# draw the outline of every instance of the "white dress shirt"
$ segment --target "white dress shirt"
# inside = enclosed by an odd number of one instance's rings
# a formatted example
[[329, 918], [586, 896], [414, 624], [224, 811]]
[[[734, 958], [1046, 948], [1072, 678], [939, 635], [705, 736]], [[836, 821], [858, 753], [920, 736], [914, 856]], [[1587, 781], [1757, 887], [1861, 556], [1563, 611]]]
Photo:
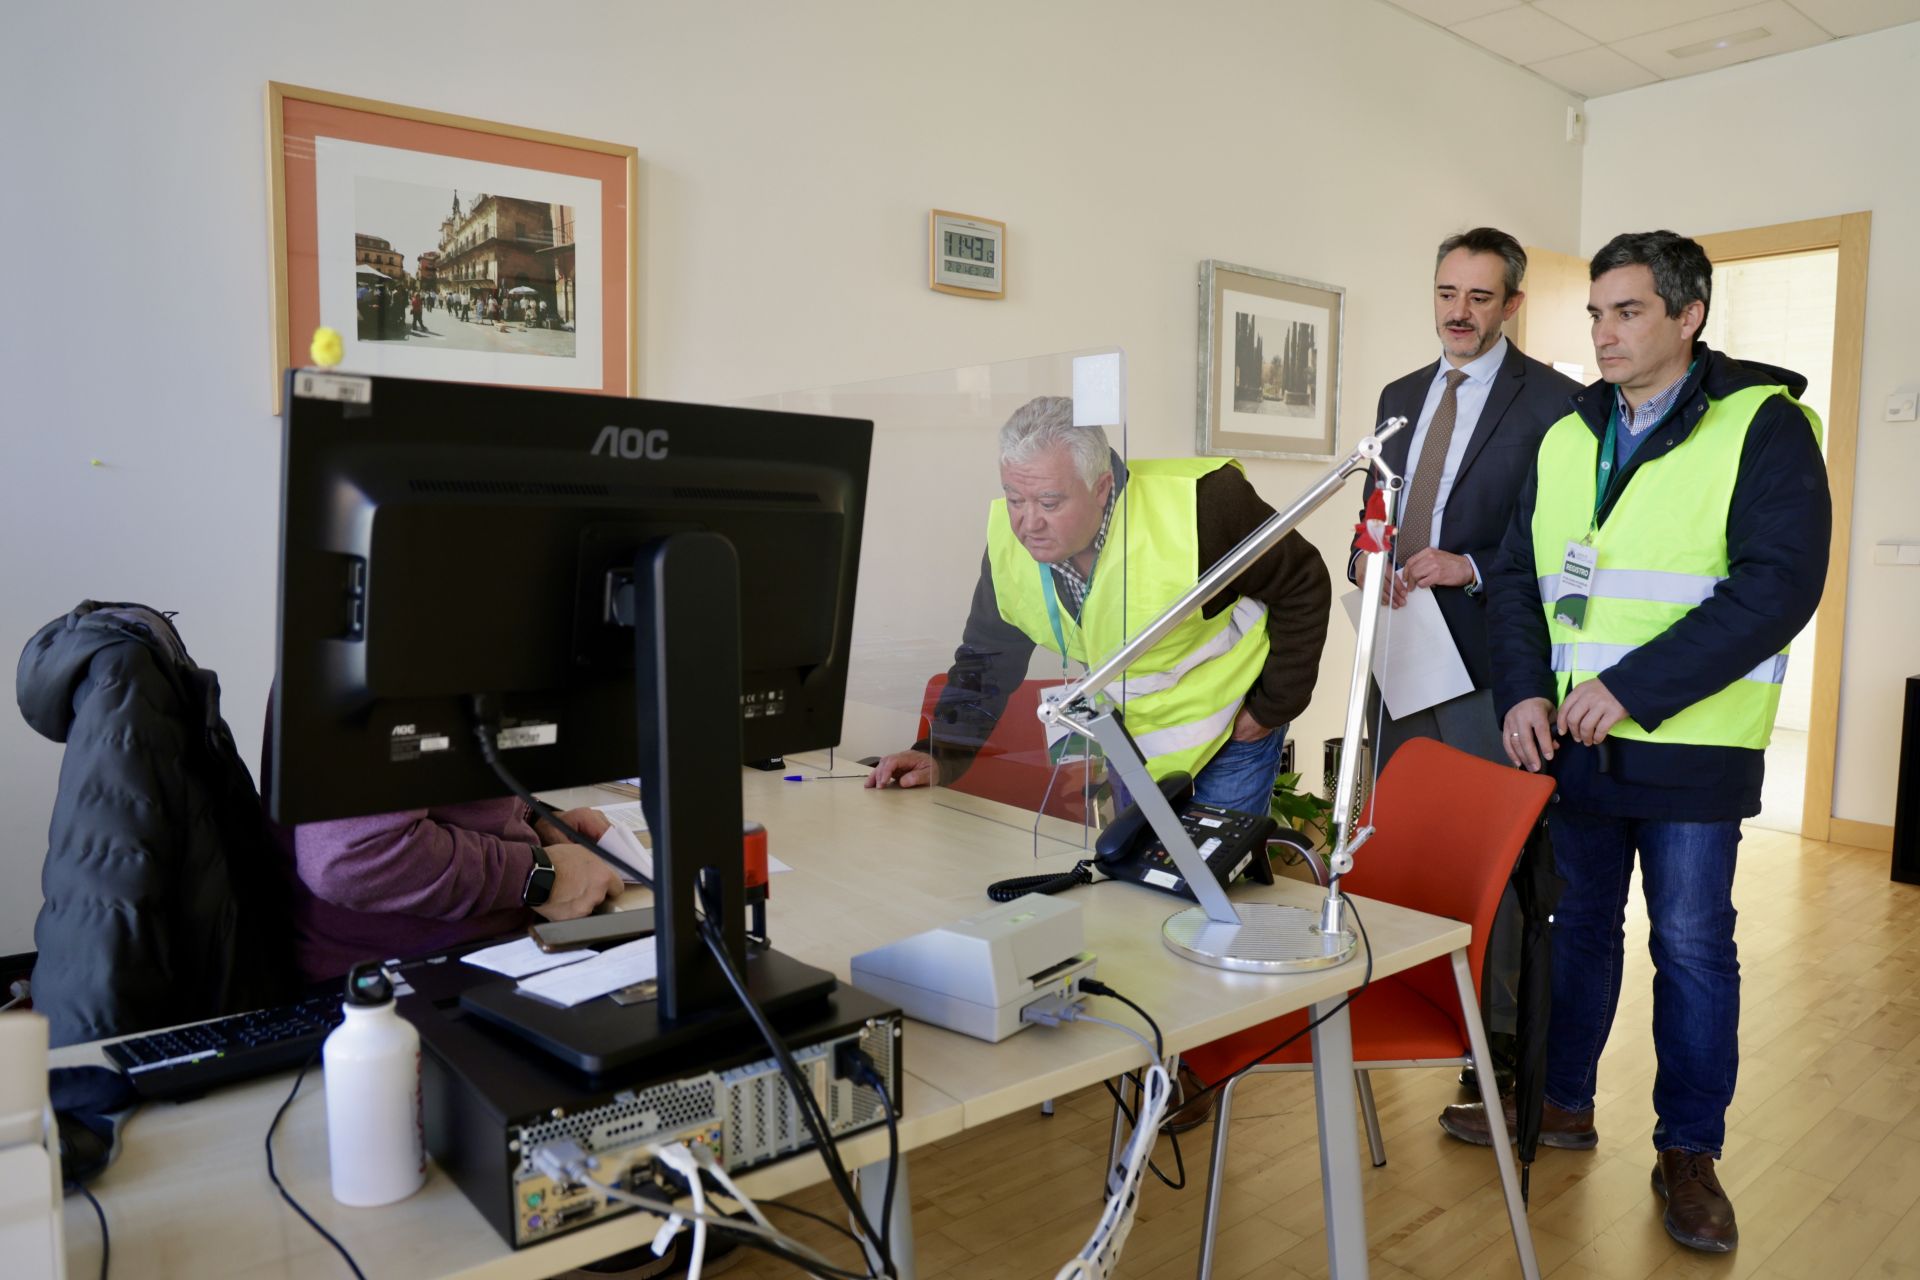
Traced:
[[[1503, 335], [1493, 347], [1459, 369], [1467, 376], [1456, 389], [1456, 418], [1436, 492], [1428, 544], [1437, 547], [1440, 543], [1446, 505], [1466, 451], [1488, 399], [1495, 378], [1510, 347]], [[1410, 479], [1417, 472], [1430, 425], [1446, 388], [1446, 374], [1454, 369], [1443, 354], [1422, 407], [1410, 445], [1404, 474]], [[1468, 556], [1474, 575], [1473, 589], [1481, 587], [1480, 570]]]

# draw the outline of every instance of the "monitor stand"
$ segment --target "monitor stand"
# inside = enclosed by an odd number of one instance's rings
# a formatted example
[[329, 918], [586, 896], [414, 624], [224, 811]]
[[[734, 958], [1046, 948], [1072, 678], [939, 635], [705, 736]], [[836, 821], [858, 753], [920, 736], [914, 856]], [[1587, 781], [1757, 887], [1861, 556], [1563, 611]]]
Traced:
[[[658, 999], [624, 1005], [607, 996], [567, 1009], [517, 993], [514, 982], [482, 974], [468, 966], [464, 971], [483, 980], [458, 994], [459, 1008], [586, 1074], [595, 1077], [671, 1057], [684, 1061], [699, 1061], [704, 1043], [753, 1031], [743, 1008], [733, 999], [731, 1008], [711, 1010], [701, 1017], [671, 1021], [663, 1020]], [[833, 974], [766, 947], [748, 951], [744, 972], [749, 991], [777, 1030], [810, 1019], [839, 986]], [[425, 995], [429, 984], [416, 983]]]
[[712, 906], [728, 953], [755, 1001], [779, 1027], [778, 1010], [793, 1010], [827, 998], [838, 984], [832, 974], [763, 947], [748, 951], [745, 933], [746, 900], [742, 849], [740, 604], [737, 554], [724, 536], [688, 531], [650, 540], [636, 551], [632, 581], [641, 802], [652, 838], [658, 979], [655, 1001], [623, 1005], [605, 997], [565, 1009], [517, 993], [512, 982], [488, 982], [460, 994], [462, 1007], [586, 1071], [599, 1072], [670, 1049], [687, 1050], [704, 1038], [734, 1030], [747, 1020], [744, 1008], [700, 931], [703, 904]]

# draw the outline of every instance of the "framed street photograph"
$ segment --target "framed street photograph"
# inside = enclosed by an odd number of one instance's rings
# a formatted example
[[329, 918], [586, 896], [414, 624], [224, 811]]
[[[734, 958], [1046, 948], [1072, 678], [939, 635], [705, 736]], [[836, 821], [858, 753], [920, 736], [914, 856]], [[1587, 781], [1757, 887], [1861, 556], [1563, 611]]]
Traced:
[[1198, 417], [1196, 448], [1200, 454], [1332, 461], [1337, 449], [1345, 289], [1208, 259], [1201, 267]]
[[286, 367], [306, 364], [315, 327], [329, 326], [342, 336], [344, 371], [634, 395], [637, 372], [637, 152], [635, 148], [270, 82], [267, 93], [273, 283], [275, 404]]

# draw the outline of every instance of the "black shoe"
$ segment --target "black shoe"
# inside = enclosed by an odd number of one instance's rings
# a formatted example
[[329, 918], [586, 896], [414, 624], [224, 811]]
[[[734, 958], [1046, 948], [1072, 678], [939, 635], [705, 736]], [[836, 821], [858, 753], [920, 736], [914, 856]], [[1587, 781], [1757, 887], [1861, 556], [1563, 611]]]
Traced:
[[[1503, 1096], [1511, 1092], [1514, 1086], [1518, 1048], [1516, 1035], [1510, 1033], [1489, 1032], [1487, 1036], [1490, 1056], [1495, 1068], [1497, 1092]], [[1477, 1074], [1472, 1065], [1462, 1068], [1459, 1078], [1461, 1088], [1477, 1097], [1479, 1088]]]

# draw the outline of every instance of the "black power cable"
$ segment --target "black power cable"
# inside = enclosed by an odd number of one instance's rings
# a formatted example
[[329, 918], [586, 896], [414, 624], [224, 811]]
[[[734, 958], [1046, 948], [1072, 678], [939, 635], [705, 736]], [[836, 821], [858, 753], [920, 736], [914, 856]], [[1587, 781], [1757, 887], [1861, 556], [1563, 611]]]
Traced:
[[303, 1064], [286, 1099], [281, 1104], [270, 1123], [265, 1139], [266, 1160], [270, 1180], [286, 1203], [338, 1252], [358, 1280], [365, 1280], [364, 1275], [346, 1248], [298, 1203], [279, 1179], [274, 1161], [273, 1138], [281, 1119], [297, 1095], [308, 1071], [321, 1054], [317, 1047]]
[[550, 823], [568, 837], [569, 841], [594, 853], [623, 876], [649, 889], [654, 887], [652, 880], [634, 867], [611, 854], [593, 839], [573, 829], [551, 807], [528, 791], [511, 773], [500, 759], [496, 737], [498, 730], [498, 717], [489, 695], [475, 695], [471, 701], [474, 735], [482, 758], [509, 791], [541, 819]]
[[100, 1224], [102, 1252], [100, 1270], [101, 1280], [108, 1280], [110, 1255], [110, 1239], [106, 1217], [99, 1201], [83, 1182], [74, 1182], [67, 1184], [73, 1189], [77, 1189], [93, 1207]]
[[889, 1131], [889, 1149], [888, 1172], [884, 1188], [881, 1219], [881, 1249], [883, 1256], [890, 1257], [892, 1214], [896, 1189], [900, 1152], [897, 1119], [889, 1091], [875, 1064], [862, 1052], [856, 1050], [853, 1055], [855, 1080], [866, 1083], [878, 1093], [883, 1105], [883, 1114]]
[[1332, 1007], [1231, 1073], [1195, 1092], [1191, 1099], [1197, 1099], [1215, 1092], [1229, 1082], [1241, 1076], [1293, 1043], [1348, 1007], [1354, 999], [1369, 987], [1373, 974], [1373, 960], [1369, 936], [1353, 899], [1345, 897], [1346, 906], [1353, 914], [1366, 955], [1366, 963], [1362, 983], [1350, 991]]
[[828, 1130], [828, 1124], [811, 1089], [805, 1083], [787, 1047], [747, 989], [746, 985], [728, 950], [711, 908], [699, 923], [700, 934], [719, 965], [731, 988], [775, 1057], [837, 1192], [848, 1208], [860, 1232], [878, 1251], [884, 1275], [891, 1277], [897, 1275], [891, 1256], [884, 1248], [882, 1235], [876, 1232], [856, 1194]]

